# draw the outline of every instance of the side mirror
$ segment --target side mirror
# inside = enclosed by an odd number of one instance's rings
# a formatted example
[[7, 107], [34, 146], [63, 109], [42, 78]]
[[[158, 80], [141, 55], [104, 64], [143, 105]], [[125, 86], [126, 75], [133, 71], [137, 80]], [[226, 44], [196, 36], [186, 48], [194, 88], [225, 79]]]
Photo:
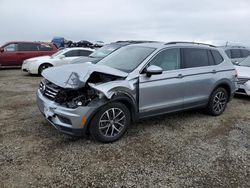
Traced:
[[163, 70], [161, 67], [155, 65], [151, 65], [144, 70], [144, 71], [149, 78], [151, 75], [157, 75], [162, 74]]
[[0, 51], [1, 53], [5, 51], [4, 50], [3, 48], [0, 48]]
[[235, 65], [239, 65], [239, 63], [240, 62], [236, 61], [232, 63]]

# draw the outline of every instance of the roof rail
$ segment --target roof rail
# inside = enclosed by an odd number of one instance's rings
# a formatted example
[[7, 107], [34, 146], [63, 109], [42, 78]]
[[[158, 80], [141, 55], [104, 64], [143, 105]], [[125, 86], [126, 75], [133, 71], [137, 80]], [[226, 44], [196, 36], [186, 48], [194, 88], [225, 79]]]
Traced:
[[173, 42], [169, 42], [164, 45], [168, 45], [181, 43], [186, 44], [191, 44], [204, 45], [212, 47], [216, 47], [216, 46], [204, 43], [192, 42], [187, 42], [179, 41], [175, 41]]
[[159, 42], [157, 41], [150, 41], [144, 40], [146, 41], [142, 40], [125, 40], [123, 41], [117, 41], [114, 43], [135, 43], [133, 44], [140, 43], [150, 43]]

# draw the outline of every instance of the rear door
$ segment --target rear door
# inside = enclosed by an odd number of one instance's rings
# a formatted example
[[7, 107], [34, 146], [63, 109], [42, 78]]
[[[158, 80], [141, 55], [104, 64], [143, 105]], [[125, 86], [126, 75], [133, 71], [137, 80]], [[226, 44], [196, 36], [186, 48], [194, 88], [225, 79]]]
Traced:
[[182, 70], [183, 77], [186, 83], [184, 93], [184, 108], [189, 108], [201, 106], [206, 104], [216, 81], [217, 68], [214, 62], [214, 59], [212, 53], [209, 49], [195, 48], [185, 48], [181, 49], [182, 54], [183, 66]]
[[161, 67], [163, 69], [163, 73], [159, 75], [153, 75], [149, 77], [144, 73], [140, 75], [139, 80], [139, 111], [142, 117], [160, 114], [167, 112], [180, 110], [183, 106], [183, 100], [184, 94], [183, 92], [185, 88], [185, 81], [181, 78], [182, 71], [180, 68], [181, 59], [180, 61], [180, 48], [173, 48], [171, 49], [165, 49], [157, 54], [149, 63], [147, 66], [154, 65]]
[[34, 57], [41, 56], [41, 54], [39, 52], [39, 44], [37, 43], [31, 43], [22, 42], [18, 43], [18, 53], [17, 53], [19, 60], [20, 65], [22, 65], [22, 62], [27, 59]]
[[0, 65], [3, 66], [15, 66], [19, 65], [19, 60], [17, 54], [17, 43], [10, 43], [8, 44], [4, 46], [3, 45], [3, 50], [5, 51], [1, 52], [0, 53]]

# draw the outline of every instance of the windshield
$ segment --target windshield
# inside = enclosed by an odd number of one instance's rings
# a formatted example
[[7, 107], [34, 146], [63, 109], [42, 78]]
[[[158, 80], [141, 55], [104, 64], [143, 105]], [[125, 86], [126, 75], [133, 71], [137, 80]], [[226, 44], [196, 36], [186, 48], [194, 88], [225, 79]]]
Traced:
[[97, 63], [97, 64], [102, 65], [104, 65], [127, 72], [131, 72], [145, 60], [155, 49], [155, 48], [146, 47], [138, 46], [128, 46], [121, 48], [102, 60]]
[[240, 63], [238, 64], [241, 66], [245, 66], [250, 67], [250, 57], [247, 58]]
[[100, 48], [88, 56], [95, 58], [103, 58], [105, 57], [114, 51], [121, 47], [121, 45], [117, 44], [107, 44], [109, 45], [105, 45], [105, 46]]
[[62, 54], [67, 51], [67, 49], [63, 49], [61, 50], [60, 50], [52, 55], [50, 56], [53, 58], [57, 56]]

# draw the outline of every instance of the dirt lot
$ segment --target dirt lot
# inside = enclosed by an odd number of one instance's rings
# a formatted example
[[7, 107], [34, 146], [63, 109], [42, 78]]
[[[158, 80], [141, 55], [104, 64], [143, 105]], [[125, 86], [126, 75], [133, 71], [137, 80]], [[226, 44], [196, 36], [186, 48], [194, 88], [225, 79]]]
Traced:
[[43, 186], [56, 187], [87, 187], [167, 187], [250, 187], [250, 98], [244, 97], [237, 97], [231, 102], [223, 115], [219, 117], [212, 117], [196, 111], [182, 113], [155, 118], [139, 122], [131, 126], [127, 134], [119, 141], [112, 144], [100, 144], [88, 138], [77, 139], [63, 134], [54, 129], [43, 117], [36, 106], [35, 92], [41, 78], [27, 75], [19, 70], [0, 70], [0, 181], [0, 187], [39, 187]]

